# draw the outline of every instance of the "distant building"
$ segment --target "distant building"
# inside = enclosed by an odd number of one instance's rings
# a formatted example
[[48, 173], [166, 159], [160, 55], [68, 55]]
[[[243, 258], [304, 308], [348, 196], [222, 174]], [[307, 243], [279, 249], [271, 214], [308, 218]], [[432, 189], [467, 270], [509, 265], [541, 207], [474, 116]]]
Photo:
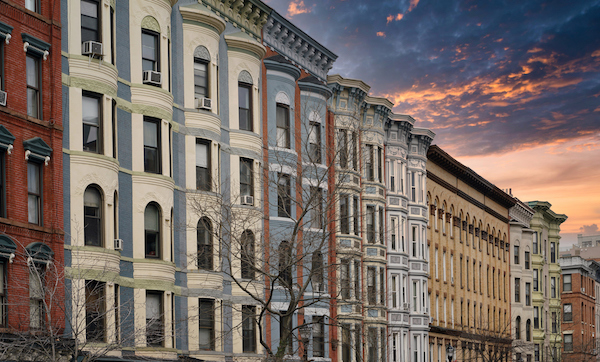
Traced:
[[600, 261], [600, 234], [589, 235], [577, 234], [577, 244], [573, 245], [569, 250], [559, 252], [561, 256], [581, 256], [583, 259]]
[[561, 316], [562, 352], [560, 361], [569, 362], [581, 362], [596, 361], [598, 357], [598, 346], [597, 331], [594, 323], [599, 319], [596, 315], [597, 307], [597, 288], [600, 263], [592, 260], [586, 260], [578, 256], [565, 256], [560, 258], [560, 265], [562, 269], [561, 294]]

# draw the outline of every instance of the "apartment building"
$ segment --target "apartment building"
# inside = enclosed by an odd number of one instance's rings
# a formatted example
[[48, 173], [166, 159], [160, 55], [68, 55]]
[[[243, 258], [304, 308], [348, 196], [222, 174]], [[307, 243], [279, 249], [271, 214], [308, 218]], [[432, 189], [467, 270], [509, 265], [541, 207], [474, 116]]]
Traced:
[[64, 280], [63, 261], [62, 164], [61, 150], [63, 134], [60, 74], [54, 70], [60, 68], [61, 33], [60, 28], [61, 15], [58, 9], [58, 1], [17, 0], [0, 2], [0, 283], [0, 326], [7, 342], [0, 347], [0, 352], [5, 358], [18, 360], [25, 357], [46, 360], [52, 356], [39, 345], [55, 346], [64, 342], [62, 335], [64, 328]]
[[511, 352], [510, 269], [509, 210], [517, 203], [513, 198], [453, 158], [436, 145], [428, 147], [426, 168], [427, 182], [427, 202], [430, 210], [427, 231], [430, 260], [428, 282], [428, 299], [433, 320], [430, 326], [429, 339], [430, 360], [440, 362], [448, 360], [446, 353], [447, 346], [453, 346], [456, 360], [508, 360]]

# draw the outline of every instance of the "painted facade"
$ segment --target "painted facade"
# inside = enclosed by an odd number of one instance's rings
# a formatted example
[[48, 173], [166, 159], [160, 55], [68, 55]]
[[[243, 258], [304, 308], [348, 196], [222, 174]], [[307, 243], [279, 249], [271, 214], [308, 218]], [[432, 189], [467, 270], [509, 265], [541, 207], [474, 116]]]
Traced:
[[455, 359], [461, 361], [490, 360], [494, 361], [509, 360], [511, 353], [510, 268], [509, 209], [515, 205], [515, 200], [480, 176], [451, 157], [437, 146], [431, 146], [427, 154], [427, 198], [430, 212], [427, 235], [431, 263], [428, 282], [430, 294], [429, 302], [433, 318], [429, 333], [429, 348], [432, 361], [447, 361], [446, 346], [451, 344], [455, 350]]
[[0, 326], [5, 339], [13, 342], [0, 345], [0, 353], [7, 359], [21, 360], [30, 359], [46, 360], [55, 357], [39, 346], [43, 344], [54, 346], [63, 342], [64, 318], [63, 225], [62, 198], [62, 161], [61, 148], [63, 133], [60, 74], [53, 70], [60, 68], [61, 35], [60, 30], [61, 15], [57, 10], [58, 1], [26, 1], [0, 2], [0, 283]]

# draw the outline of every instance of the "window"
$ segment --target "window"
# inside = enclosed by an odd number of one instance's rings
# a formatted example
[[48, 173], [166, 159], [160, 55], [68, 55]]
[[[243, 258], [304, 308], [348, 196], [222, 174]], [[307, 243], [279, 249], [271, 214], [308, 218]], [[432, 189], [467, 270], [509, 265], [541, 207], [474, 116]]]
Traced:
[[159, 119], [148, 117], [144, 117], [143, 129], [144, 135], [144, 171], [152, 173], [161, 173], [161, 153], [160, 142], [161, 136], [160, 127], [161, 121]]
[[[415, 202], [416, 202], [416, 176], [414, 172], [410, 172], [409, 175], [410, 175], [409, 178], [410, 186], [411, 190], [410, 201]], [[437, 219], [436, 222], [437, 224]]]
[[530, 267], [530, 252], [526, 251], [525, 252], [524, 254], [525, 258], [525, 269], [527, 269], [527, 271]]
[[254, 353], [256, 350], [256, 324], [255, 320], [256, 310], [255, 306], [242, 305], [242, 326], [243, 348], [243, 352], [247, 352]]
[[196, 139], [196, 189], [204, 191], [211, 191], [212, 187], [211, 164], [211, 145], [210, 141], [201, 139]]
[[44, 299], [45, 295], [44, 291], [45, 269], [45, 265], [41, 264], [31, 264], [29, 267], [29, 288], [30, 310], [30, 318], [29, 327], [35, 329], [41, 329], [44, 325]]
[[[349, 234], [349, 196], [347, 195], [342, 195], [341, 194], [339, 204], [340, 202], [340, 233], [345, 234]], [[356, 219], [355, 217], [355, 221], [356, 223]]]
[[288, 289], [292, 287], [292, 268], [293, 264], [292, 257], [292, 247], [288, 241], [282, 241], [279, 247], [279, 278], [283, 285], [288, 288]]
[[27, 163], [28, 179], [28, 219], [29, 223], [40, 225], [42, 224], [42, 172], [40, 163], [29, 162]]
[[391, 241], [391, 248], [392, 250], [396, 250], [397, 248], [397, 218], [391, 218], [391, 227], [390, 231]]
[[525, 283], [525, 304], [526, 306], [530, 306], [531, 304], [531, 283]]
[[313, 319], [313, 331], [312, 335], [313, 341], [313, 357], [324, 357], [325, 347], [325, 316], [314, 316]]
[[358, 171], [358, 133], [356, 132], [352, 132], [351, 146], [352, 148], [351, 152], [352, 154], [352, 162], [353, 170]]
[[355, 331], [354, 335], [355, 339], [354, 347], [355, 353], [355, 361], [361, 361], [362, 359], [362, 350], [361, 346], [362, 342], [362, 329], [360, 324], [355, 324]]
[[208, 98], [208, 62], [207, 60], [194, 57], [194, 93], [195, 99], [199, 99], [204, 97]]
[[102, 207], [102, 197], [98, 189], [94, 186], [90, 186], [85, 190], [84, 197], [84, 241], [85, 245], [94, 246], [103, 246]]
[[313, 285], [313, 291], [318, 291], [320, 292], [324, 290], [324, 272], [323, 257], [321, 251], [315, 251], [312, 255], [311, 265], [312, 269], [312, 273], [311, 277]]
[[385, 228], [384, 222], [384, 218], [385, 214], [383, 208], [379, 208], [379, 222], [378, 226], [379, 236], [379, 241], [382, 245], [385, 244], [385, 239], [384, 226]]
[[572, 286], [571, 282], [572, 276], [567, 274], [568, 275], [563, 275], [563, 292], [571, 292], [572, 290]]
[[573, 321], [572, 316], [573, 318], [572, 311], [572, 304], [564, 304], [563, 307], [563, 321], [566, 322], [571, 322]]
[[361, 299], [360, 294], [360, 288], [362, 277], [360, 270], [360, 266], [361, 262], [359, 260], [355, 260], [354, 263], [354, 296], [356, 300], [360, 300]]
[[96, 153], [102, 153], [102, 96], [97, 94], [84, 93], [82, 100], [82, 110], [83, 132], [83, 150], [86, 151]]
[[160, 71], [160, 51], [159, 34], [155, 32], [146, 29], [142, 29], [142, 71]]
[[242, 130], [253, 131], [253, 122], [252, 95], [252, 85], [250, 84], [240, 82], [238, 85], [238, 96], [239, 118], [239, 129]]
[[534, 327], [535, 329], [539, 329], [540, 327], [539, 307], [535, 306], [534, 307]]
[[215, 315], [214, 300], [210, 299], [199, 299], [199, 350], [215, 350]]
[[538, 269], [534, 269], [533, 272], [533, 291], [538, 291], [539, 289], [539, 273]]
[[145, 225], [145, 258], [160, 258], [160, 222], [161, 218], [159, 209], [157, 205], [153, 203], [147, 205], [144, 215]]
[[290, 116], [289, 107], [286, 105], [277, 103], [276, 108], [276, 125], [277, 129], [276, 140], [277, 147], [286, 148], [290, 149]]
[[552, 333], [558, 333], [558, 323], [557, 312], [553, 312], [551, 313], [552, 323]]
[[391, 285], [392, 289], [391, 296], [391, 307], [393, 308], [397, 308], [398, 306], [398, 296], [397, 287], [398, 277], [394, 274], [391, 278]]
[[209, 270], [213, 270], [213, 238], [211, 221], [206, 217], [202, 217], [199, 221], [197, 225], [197, 263], [199, 269]]
[[90, 0], [81, 0], [81, 42], [92, 41], [101, 42], [100, 21], [100, 9], [98, 1]]
[[556, 290], [556, 277], [551, 277], [551, 298], [555, 298], [557, 297]]
[[517, 265], [519, 264], [519, 247], [520, 246], [516, 245], [514, 247], [514, 264]]
[[531, 341], [531, 321], [529, 318], [526, 322], [526, 341]]
[[378, 181], [382, 183], [383, 183], [383, 151], [381, 147], [378, 147], [377, 150], [377, 157], [378, 157], [377, 161], [378, 177]]
[[242, 278], [247, 279], [255, 279], [255, 257], [254, 236], [251, 230], [245, 230], [241, 237], [242, 254], [241, 263], [241, 272]]
[[534, 347], [534, 358], [535, 362], [539, 362], [540, 360], [540, 346], [539, 344], [535, 344]]
[[572, 352], [573, 350], [573, 335], [571, 334], [564, 334], [564, 351], [567, 352]]
[[105, 302], [106, 298], [105, 283], [96, 281], [86, 281], [86, 328], [86, 341], [101, 342], [105, 342]]
[[351, 354], [352, 348], [351, 335], [350, 324], [342, 324], [342, 362], [351, 362]]
[[556, 263], [556, 243], [552, 242], [550, 244], [550, 262], [552, 263]]
[[241, 196], [254, 196], [254, 190], [253, 167], [253, 160], [245, 158], [240, 158], [240, 192]]
[[350, 259], [341, 259], [340, 273], [341, 291], [342, 298], [346, 300], [350, 299]]
[[29, 10], [37, 13], [41, 13], [40, 4], [40, 0], [25, 0], [25, 8]]
[[164, 340], [163, 313], [162, 292], [148, 291], [146, 293], [146, 341], [148, 346], [158, 347], [162, 346]]
[[353, 199], [353, 229], [354, 235], [359, 235], [360, 217], [360, 209], [359, 200], [358, 196], [354, 196]]
[[377, 329], [375, 328], [369, 328], [368, 331], [368, 342], [367, 340], [368, 346], [368, 362], [377, 362], [378, 360], [378, 350], [377, 346], [378, 342]]
[[27, 91], [27, 114], [32, 117], [41, 119], [41, 79], [40, 75], [41, 71], [40, 58], [27, 54], [26, 59], [26, 69]]
[[338, 137], [338, 147], [339, 159], [340, 167], [343, 168], [347, 168], [348, 166], [348, 150], [347, 135], [347, 131], [345, 130], [339, 130]]
[[324, 212], [323, 207], [323, 190], [320, 188], [311, 186], [310, 189], [309, 211], [310, 215], [310, 225], [312, 228], [323, 229], [323, 216]]
[[375, 207], [373, 206], [367, 206], [367, 213], [366, 217], [367, 229], [367, 239], [368, 243], [372, 244], [375, 243]]
[[376, 272], [374, 267], [368, 267], [367, 272], [368, 302], [369, 305], [375, 305], [376, 303]]
[[379, 289], [380, 299], [380, 303], [381, 305], [385, 305], [385, 272], [384, 268], [380, 268], [380, 272], [379, 274], [380, 278]]
[[6, 278], [6, 261], [0, 259], [0, 326], [5, 327], [7, 326], [7, 287], [6, 282], [9, 278]]
[[520, 340], [521, 338], [521, 317], [519, 316], [517, 316], [515, 324], [515, 338], [516, 340]]
[[277, 189], [278, 205], [278, 216], [290, 218], [291, 216], [291, 187], [290, 176], [282, 173], [278, 173], [278, 185]]
[[366, 145], [365, 148], [365, 159], [366, 177], [368, 181], [374, 181], [374, 172], [373, 145]]
[[535, 232], [533, 234], [533, 244], [532, 242], [533, 248], [533, 254], [537, 254], [539, 253], [538, 248], [538, 234], [539, 233]]
[[515, 278], [515, 303], [520, 303], [520, 278]]
[[310, 124], [310, 129], [308, 137], [309, 139], [309, 158], [311, 162], [316, 163], [321, 163], [321, 128], [320, 123], [312, 122]]

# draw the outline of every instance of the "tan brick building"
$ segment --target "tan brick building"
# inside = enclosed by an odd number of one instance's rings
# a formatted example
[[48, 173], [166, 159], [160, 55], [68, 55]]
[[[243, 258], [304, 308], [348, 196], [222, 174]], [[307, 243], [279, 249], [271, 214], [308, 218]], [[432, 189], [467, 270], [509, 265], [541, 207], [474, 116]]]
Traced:
[[430, 213], [427, 234], [430, 255], [429, 294], [431, 317], [429, 340], [429, 350], [432, 361], [447, 361], [446, 348], [449, 343], [455, 348], [455, 361], [507, 361], [510, 355], [510, 332], [511, 328], [510, 307], [510, 294], [509, 209], [517, 203], [513, 198], [450, 156], [437, 146], [431, 146], [428, 151], [427, 174], [427, 195]]

